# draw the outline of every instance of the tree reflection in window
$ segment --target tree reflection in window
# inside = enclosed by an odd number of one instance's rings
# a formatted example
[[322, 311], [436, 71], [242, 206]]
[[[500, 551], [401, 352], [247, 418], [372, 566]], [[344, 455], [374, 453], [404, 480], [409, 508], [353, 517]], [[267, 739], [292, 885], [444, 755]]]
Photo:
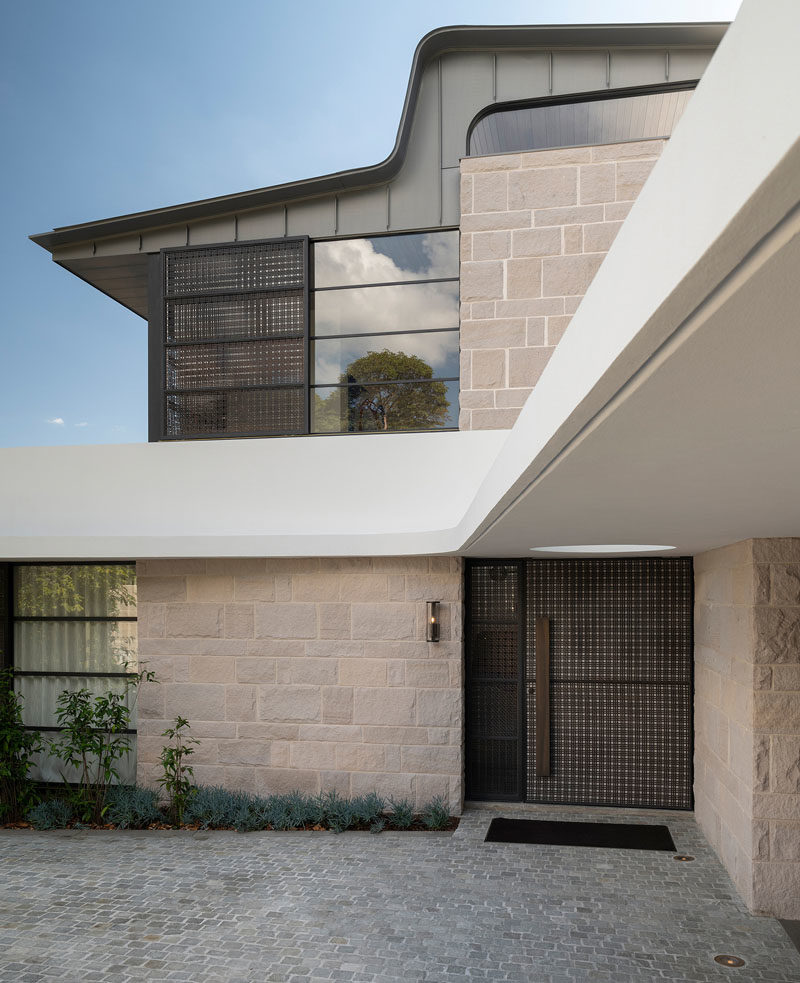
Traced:
[[312, 368], [311, 427], [313, 432], [372, 432], [446, 429], [457, 427], [459, 359], [458, 231], [438, 231], [319, 242], [314, 246], [315, 290], [312, 311], [311, 361]]
[[333, 388], [326, 397], [315, 391], [315, 423], [317, 431], [328, 432], [346, 430], [350, 432], [441, 429], [447, 425], [450, 402], [445, 381], [434, 381], [432, 367], [419, 357], [386, 350], [370, 352], [350, 364], [347, 371], [340, 378], [340, 387]]

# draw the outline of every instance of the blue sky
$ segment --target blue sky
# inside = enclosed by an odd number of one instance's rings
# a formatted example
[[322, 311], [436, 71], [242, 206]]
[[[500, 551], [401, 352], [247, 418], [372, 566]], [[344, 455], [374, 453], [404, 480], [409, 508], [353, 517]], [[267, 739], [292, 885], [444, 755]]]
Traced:
[[60, 226], [264, 186], [379, 162], [393, 147], [415, 45], [428, 30], [448, 24], [523, 23], [582, 23], [732, 19], [738, 0], [609, 0], [602, 2], [520, 0], [404, 0], [403, 5], [364, 0], [309, 0], [291, 5], [267, 0], [136, 0], [28, 0], [4, 7], [0, 54], [0, 131], [3, 136], [0, 242], [3, 298], [0, 446], [136, 442], [146, 440], [146, 323], [56, 265], [26, 236]]

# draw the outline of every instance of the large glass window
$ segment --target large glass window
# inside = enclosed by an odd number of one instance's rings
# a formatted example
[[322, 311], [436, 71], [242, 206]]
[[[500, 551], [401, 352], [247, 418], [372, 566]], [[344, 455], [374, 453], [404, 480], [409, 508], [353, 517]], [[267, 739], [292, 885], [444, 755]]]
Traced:
[[315, 242], [311, 256], [307, 238], [164, 250], [159, 274], [163, 300], [159, 322], [151, 325], [151, 408], [154, 439], [440, 429], [457, 428], [459, 360], [459, 242], [456, 230]]
[[458, 412], [459, 340], [458, 235], [456, 230], [314, 243], [314, 287], [311, 326], [311, 430], [315, 433], [446, 429], [456, 427]]
[[[134, 564], [23, 564], [9, 569], [12, 588], [10, 602], [11, 652], [5, 647], [4, 658], [14, 666], [15, 688], [24, 698], [23, 719], [26, 726], [43, 732], [46, 738], [55, 739], [59, 729], [56, 714], [58, 696], [65, 690], [86, 689], [95, 694], [112, 691], [125, 692], [126, 677], [137, 670], [136, 578]], [[43, 753], [31, 777], [46, 781], [61, 781], [64, 763]], [[122, 782], [135, 781], [135, 753], [118, 763]], [[135, 729], [135, 705], [131, 705], [131, 726]], [[135, 691], [127, 690], [128, 700]]]
[[546, 104], [492, 108], [475, 123], [469, 134], [469, 156], [477, 156], [522, 151], [605, 144], [670, 136], [685, 108], [696, 84], [692, 82], [658, 91], [629, 93], [622, 90], [616, 93], [605, 92], [579, 97], [575, 95]]

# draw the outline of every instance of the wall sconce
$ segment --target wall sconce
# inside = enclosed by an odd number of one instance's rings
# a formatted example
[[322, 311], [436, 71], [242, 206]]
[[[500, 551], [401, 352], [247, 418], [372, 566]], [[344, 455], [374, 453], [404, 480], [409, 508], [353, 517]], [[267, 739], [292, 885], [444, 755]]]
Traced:
[[427, 623], [426, 638], [428, 642], [438, 642], [440, 638], [440, 624], [439, 615], [440, 601], [427, 601]]

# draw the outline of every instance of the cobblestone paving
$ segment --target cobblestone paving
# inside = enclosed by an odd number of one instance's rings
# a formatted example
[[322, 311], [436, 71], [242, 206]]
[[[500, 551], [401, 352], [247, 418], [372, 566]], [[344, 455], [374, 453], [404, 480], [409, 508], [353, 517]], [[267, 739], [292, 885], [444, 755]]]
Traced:
[[[750, 916], [689, 815], [543, 808], [527, 810], [537, 817], [668, 823], [679, 850], [696, 856], [695, 863], [676, 863], [669, 853], [482, 843], [491, 816], [521, 813], [522, 809], [469, 809], [456, 834], [379, 834], [179, 832], [143, 833], [5, 831], [0, 833], [0, 976], [2, 983], [46, 981], [170, 981], [230, 983], [323, 981], [444, 983], [464, 979], [542, 983], [739, 980], [799, 983], [800, 956], [775, 920]], [[730, 970], [713, 963], [714, 954], [740, 955], [748, 965]]]

